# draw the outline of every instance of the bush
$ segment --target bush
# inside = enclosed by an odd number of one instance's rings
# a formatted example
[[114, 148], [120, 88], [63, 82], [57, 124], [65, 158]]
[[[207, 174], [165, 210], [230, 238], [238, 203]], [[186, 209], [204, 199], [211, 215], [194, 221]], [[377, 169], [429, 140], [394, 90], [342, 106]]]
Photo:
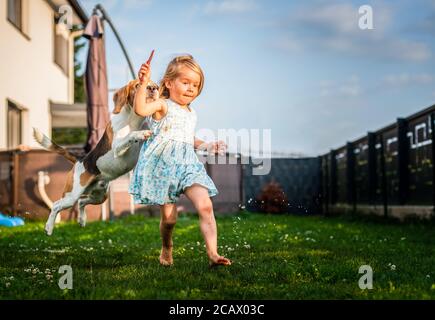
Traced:
[[288, 212], [288, 199], [284, 191], [280, 185], [276, 182], [272, 181], [265, 185], [256, 200], [260, 210], [264, 212], [273, 213], [283, 213]]

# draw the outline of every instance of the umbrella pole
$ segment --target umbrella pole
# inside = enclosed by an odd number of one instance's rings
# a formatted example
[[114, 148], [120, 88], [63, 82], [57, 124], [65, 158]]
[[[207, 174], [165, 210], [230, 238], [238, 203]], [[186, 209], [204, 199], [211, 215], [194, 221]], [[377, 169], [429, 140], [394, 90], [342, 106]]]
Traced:
[[114, 33], [117, 40], [121, 48], [129, 66], [132, 78], [135, 79], [135, 73], [131, 61], [123, 43], [109, 16], [103, 7], [99, 4], [98, 4], [94, 7], [93, 12], [93, 14], [96, 14], [98, 10], [102, 15], [102, 19], [108, 22], [109, 25]]

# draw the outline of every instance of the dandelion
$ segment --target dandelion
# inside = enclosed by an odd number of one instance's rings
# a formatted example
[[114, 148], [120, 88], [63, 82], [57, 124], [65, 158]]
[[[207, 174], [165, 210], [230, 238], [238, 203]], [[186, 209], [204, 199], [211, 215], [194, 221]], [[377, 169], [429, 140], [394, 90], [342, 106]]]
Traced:
[[330, 239], [333, 239], [335, 237], [331, 236], [330, 235]]
[[197, 246], [200, 246], [200, 242], [198, 241], [196, 242]]

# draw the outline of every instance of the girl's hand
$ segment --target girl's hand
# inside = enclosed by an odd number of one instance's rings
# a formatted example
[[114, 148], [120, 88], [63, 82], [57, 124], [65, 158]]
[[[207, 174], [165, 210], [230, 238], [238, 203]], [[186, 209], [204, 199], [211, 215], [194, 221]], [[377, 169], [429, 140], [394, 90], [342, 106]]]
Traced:
[[147, 85], [149, 81], [151, 76], [151, 72], [150, 65], [149, 63], [145, 63], [143, 64], [142, 64], [140, 69], [138, 73], [138, 76], [140, 84], [143, 84]]
[[154, 54], [154, 50], [153, 49], [150, 55], [150, 56], [146, 62], [147, 63], [142, 64], [140, 70], [138, 74], [138, 79], [139, 77], [140, 84], [143, 84], [147, 85], [151, 77], [151, 72], [150, 65]]
[[227, 147], [227, 145], [222, 141], [217, 141], [209, 144], [208, 148], [209, 152], [213, 153], [214, 154], [218, 153], [220, 155], [224, 155], [226, 151]]

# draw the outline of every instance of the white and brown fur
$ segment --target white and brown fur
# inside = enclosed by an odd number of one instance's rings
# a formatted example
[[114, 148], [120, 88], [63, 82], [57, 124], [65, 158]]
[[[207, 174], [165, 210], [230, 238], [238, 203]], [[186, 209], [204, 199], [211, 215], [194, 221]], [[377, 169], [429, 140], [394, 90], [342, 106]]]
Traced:
[[[81, 226], [85, 226], [86, 220], [85, 206], [89, 204], [102, 204], [107, 198], [109, 182], [128, 172], [133, 169], [137, 162], [142, 143], [152, 134], [150, 130], [140, 130], [145, 119], [135, 113], [133, 109], [134, 96], [139, 85], [139, 80], [133, 80], [114, 94], [113, 99], [115, 105], [111, 121], [107, 124], [104, 134], [94, 149], [87, 154], [83, 159], [79, 160], [63, 148], [56, 144], [34, 127], [34, 136], [37, 142], [47, 149], [60, 154], [74, 164], [67, 176], [62, 198], [54, 202], [51, 212], [46, 223], [45, 230], [48, 236], [52, 234], [57, 214], [63, 210], [73, 207], [77, 202], [79, 209], [79, 222]], [[158, 98], [158, 85], [151, 81], [147, 84], [147, 102]]]

